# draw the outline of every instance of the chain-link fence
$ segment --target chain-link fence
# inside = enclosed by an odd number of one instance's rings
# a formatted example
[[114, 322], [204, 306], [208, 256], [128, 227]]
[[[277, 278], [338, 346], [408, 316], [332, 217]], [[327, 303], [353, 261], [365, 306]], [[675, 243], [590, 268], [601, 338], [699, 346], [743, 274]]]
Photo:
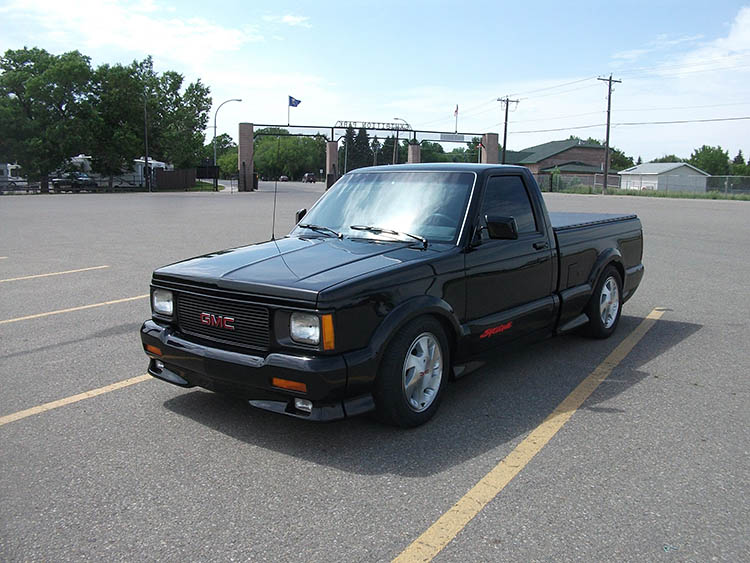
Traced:
[[[621, 175], [613, 174], [608, 176], [608, 190], [654, 191], [680, 194], [716, 192], [729, 195], [750, 194], [750, 176], [727, 176], [677, 175], [663, 174]], [[586, 193], [601, 193], [603, 186], [603, 174], [562, 174], [553, 172], [534, 175], [542, 191], [549, 192]]]
[[706, 179], [706, 191], [714, 191], [727, 194], [750, 194], [750, 176], [712, 176]]
[[[604, 174], [566, 174], [554, 173], [540, 173], [534, 175], [536, 180], [542, 191], [551, 192], [594, 193], [600, 193], [603, 186]], [[620, 186], [620, 176], [613, 174], [608, 174], [608, 189], [618, 189]]]

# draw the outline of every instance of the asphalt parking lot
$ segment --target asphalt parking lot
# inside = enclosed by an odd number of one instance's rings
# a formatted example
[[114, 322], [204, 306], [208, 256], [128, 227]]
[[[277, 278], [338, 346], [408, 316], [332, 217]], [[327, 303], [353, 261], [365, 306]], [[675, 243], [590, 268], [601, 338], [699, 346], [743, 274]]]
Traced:
[[[150, 314], [147, 295], [151, 270], [161, 265], [202, 253], [269, 239], [274, 197], [271, 184], [262, 183], [259, 193], [98, 194], [22, 195], [0, 198], [0, 561], [128, 560], [209, 561], [384, 561], [411, 556], [410, 546], [512, 452], [657, 309], [660, 317], [558, 431], [481, 510], [438, 550], [434, 561], [750, 561], [750, 412], [748, 335], [750, 331], [750, 203], [545, 194], [550, 211], [638, 212], [644, 226], [646, 274], [640, 288], [626, 308], [616, 335], [602, 342], [569, 335], [498, 355], [482, 369], [449, 386], [439, 414], [425, 426], [407, 431], [386, 427], [367, 416], [328, 424], [313, 424], [256, 410], [237, 400], [199, 390], [178, 388], [148, 377], [137, 329]], [[282, 236], [292, 227], [294, 211], [311, 205], [323, 193], [323, 184], [279, 183], [275, 232]]]

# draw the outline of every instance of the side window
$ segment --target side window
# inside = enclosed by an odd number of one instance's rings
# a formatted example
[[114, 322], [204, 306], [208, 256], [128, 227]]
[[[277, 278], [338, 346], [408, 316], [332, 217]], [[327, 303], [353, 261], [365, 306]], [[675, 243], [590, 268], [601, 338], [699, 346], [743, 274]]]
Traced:
[[[496, 176], [489, 179], [485, 192], [480, 214], [482, 223], [485, 215], [512, 216], [516, 221], [519, 234], [537, 232], [537, 226], [531, 203], [525, 186], [519, 176]], [[482, 238], [488, 238], [487, 231], [483, 231]]]

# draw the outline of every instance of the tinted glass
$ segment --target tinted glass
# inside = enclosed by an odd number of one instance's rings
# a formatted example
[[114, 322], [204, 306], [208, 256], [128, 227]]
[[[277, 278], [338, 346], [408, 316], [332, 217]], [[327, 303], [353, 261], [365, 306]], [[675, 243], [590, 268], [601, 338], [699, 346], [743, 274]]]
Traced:
[[[468, 200], [475, 177], [473, 173], [459, 172], [426, 172], [405, 171], [401, 172], [350, 173], [337, 182], [304, 218], [303, 223], [325, 226], [350, 237], [365, 238], [394, 239], [386, 235], [351, 229], [353, 225], [373, 226], [422, 236], [433, 242], [455, 242], [462, 225]], [[293, 232], [297, 236], [317, 236], [309, 230], [297, 227]]]
[[[483, 220], [485, 215], [509, 216], [515, 218], [519, 234], [538, 231], [529, 197], [526, 189], [520, 177], [516, 176], [499, 176], [489, 178], [483, 201], [481, 216]], [[483, 231], [483, 238], [486, 238], [486, 231]]]

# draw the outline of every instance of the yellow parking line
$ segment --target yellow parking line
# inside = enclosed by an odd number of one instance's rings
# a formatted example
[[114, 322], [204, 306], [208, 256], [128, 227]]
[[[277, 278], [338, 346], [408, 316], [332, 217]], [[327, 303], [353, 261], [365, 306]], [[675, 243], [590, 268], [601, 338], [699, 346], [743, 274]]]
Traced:
[[81, 272], [102, 269], [111, 267], [108, 265], [102, 265], [100, 266], [83, 268], [58, 272], [49, 273], [25, 276], [5, 279], [1, 279], [0, 283], [24, 280], [47, 277]]
[[146, 380], [151, 379], [151, 375], [145, 374], [140, 376], [135, 377], [65, 398], [47, 403], [11, 414], [0, 417], [0, 426], [67, 405], [74, 403], [139, 383]]
[[65, 309], [14, 318], [4, 320], [0, 320], [0, 325], [49, 316], [72, 312], [109, 305], [132, 301], [142, 299], [149, 297], [149, 294], [145, 294], [138, 296], [114, 300], [98, 303], [81, 306]]
[[551, 439], [573, 415], [582, 404], [630, 352], [649, 330], [664, 314], [664, 310], [656, 308], [652, 311], [631, 334], [626, 337], [593, 372], [576, 387], [539, 426], [534, 429], [507, 457], [502, 460], [488, 473], [451, 508], [433, 524], [399, 555], [393, 561], [401, 563], [426, 562], [430, 561], [447, 546], [466, 525], [512, 480]]

